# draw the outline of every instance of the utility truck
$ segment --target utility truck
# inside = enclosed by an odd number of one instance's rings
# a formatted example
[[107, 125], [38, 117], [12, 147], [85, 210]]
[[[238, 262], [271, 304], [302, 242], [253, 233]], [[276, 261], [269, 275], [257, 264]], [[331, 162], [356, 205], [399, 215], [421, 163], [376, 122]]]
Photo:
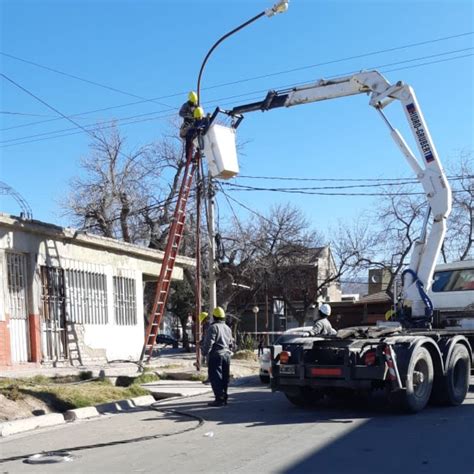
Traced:
[[[441, 318], [434, 318], [434, 310], [431, 298], [437, 298], [443, 275], [432, 284], [434, 271], [446, 230], [446, 221], [451, 209], [451, 189], [413, 89], [403, 82], [391, 83], [376, 70], [328, 80], [323, 79], [312, 84], [279, 91], [269, 91], [264, 100], [235, 107], [231, 110], [216, 110], [204, 125], [197, 127], [193, 142], [198, 149], [203, 150], [213, 176], [228, 177], [237, 173], [235, 141], [236, 130], [246, 113], [299, 105], [360, 94], [369, 95], [369, 105], [373, 107], [388, 127], [390, 134], [422, 186], [428, 204], [422, 232], [413, 249], [409, 266], [402, 276], [401, 303], [395, 320], [375, 326], [357, 327], [340, 330], [336, 336], [298, 335], [284, 343], [271, 346], [272, 376], [271, 388], [283, 392], [291, 403], [298, 405], [306, 405], [339, 391], [358, 390], [368, 391], [382, 389], [388, 392], [390, 401], [399, 404], [409, 412], [419, 412], [431, 401], [449, 405], [460, 405], [468, 392], [473, 359], [474, 329], [473, 324], [455, 325], [440, 324]], [[401, 104], [418, 149], [418, 158], [398, 130], [394, 128], [384, 113], [385, 107], [395, 101]], [[232, 117], [232, 125], [227, 127], [217, 124], [215, 119], [220, 112]], [[231, 163], [226, 170], [226, 159]]]

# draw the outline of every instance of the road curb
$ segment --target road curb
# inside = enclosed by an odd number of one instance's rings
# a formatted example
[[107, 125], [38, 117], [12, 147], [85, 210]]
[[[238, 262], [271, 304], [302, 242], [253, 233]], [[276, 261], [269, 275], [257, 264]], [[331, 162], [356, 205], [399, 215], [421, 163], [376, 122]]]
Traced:
[[112, 414], [129, 411], [141, 407], [145, 407], [150, 405], [156, 401], [152, 395], [146, 395], [99, 405], [69, 410], [64, 413], [53, 413], [0, 423], [0, 437], [5, 437], [16, 434], [34, 430], [38, 428], [48, 427], [73, 422], [79, 420], [84, 420], [99, 417], [104, 414]]
[[64, 414], [56, 413], [42, 415], [0, 423], [0, 436], [4, 437], [23, 432], [33, 430], [38, 428], [54, 426], [66, 423], [66, 421], [63, 415]]
[[75, 409], [69, 410], [64, 413], [64, 419], [69, 422], [73, 422], [73, 421], [92, 418], [100, 415], [96, 407], [86, 407]]

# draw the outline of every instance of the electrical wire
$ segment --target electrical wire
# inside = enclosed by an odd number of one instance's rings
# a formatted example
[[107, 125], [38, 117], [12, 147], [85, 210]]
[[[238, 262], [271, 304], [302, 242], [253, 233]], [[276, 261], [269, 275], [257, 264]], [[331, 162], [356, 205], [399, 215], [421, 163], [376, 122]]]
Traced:
[[241, 232], [242, 235], [244, 235], [243, 229], [237, 216], [230, 201], [230, 199], [231, 199], [223, 189], [222, 187], [222, 183], [218, 182], [219, 187], [226, 200], [231, 211], [233, 215], [240, 232]]
[[0, 114], [7, 115], [29, 116], [32, 117], [53, 117], [50, 115], [40, 114], [26, 113], [22, 112], [4, 111], [0, 111]]
[[[407, 181], [407, 184], [415, 184], [420, 182], [413, 178], [344, 178], [309, 178], [297, 177], [275, 176], [263, 176], [243, 175], [239, 174], [239, 179], [253, 179], [272, 180], [295, 181], [307, 181], [330, 182], [386, 182]], [[463, 176], [448, 176], [447, 178], [450, 180], [454, 180], [466, 178]]]
[[160, 105], [169, 108], [173, 108], [165, 103], [158, 102], [154, 99], [148, 99], [143, 97], [120, 89], [94, 81], [72, 74], [47, 66], [7, 53], [0, 51], [0, 55], [43, 69], [67, 77], [86, 83], [121, 94], [140, 99], [146, 101], [154, 102]]
[[[45, 132], [41, 134], [33, 135], [6, 140], [0, 143], [7, 143], [6, 145], [2, 145], [1, 148], [18, 145], [22, 145], [37, 141], [43, 141], [43, 139], [23, 142], [20, 140], [25, 140], [39, 136], [59, 133], [72, 129], [67, 129], [65, 130], [58, 130], [49, 132]], [[432, 61], [411, 66], [407, 66], [390, 70], [382, 71], [383, 73], [408, 69], [434, 64], [442, 63], [447, 61], [474, 56], [474, 53], [451, 58], [447, 58], [436, 61]], [[452, 53], [452, 52], [439, 53], [435, 55], [426, 56], [373, 67], [367, 69], [380, 69], [387, 66], [406, 63], [426, 58], [440, 56]], [[252, 91], [248, 93], [225, 97], [220, 99], [221, 101], [239, 97], [248, 96], [267, 91], [266, 89], [256, 91]], [[140, 123], [146, 121], [160, 119], [174, 116], [175, 113], [172, 114], [135, 121], [121, 125], [129, 125], [135, 123]], [[276, 88], [279, 89], [289, 89], [308, 84], [308, 81], [304, 81], [297, 83], [289, 84]], [[346, 73], [329, 76], [328, 79], [353, 74], [360, 71], [351, 71]], [[51, 139], [69, 136], [68, 134], [49, 137]], [[112, 120], [110, 122], [121, 120], [126, 120], [135, 116]], [[152, 113], [141, 114], [140, 116], [154, 114]], [[20, 141], [20, 143], [8, 143], [13, 141]], [[67, 119], [67, 115], [61, 114], [62, 117]], [[462, 50], [470, 50], [474, 49], [473, 47]], [[213, 99], [212, 103], [216, 102], [219, 103]], [[98, 129], [101, 127], [96, 127], [93, 129]], [[78, 134], [76, 133], [71, 133], [70, 135]], [[220, 105], [226, 105], [221, 103]], [[178, 108], [175, 109], [177, 112]]]
[[[414, 181], [385, 182], [379, 183], [361, 184], [330, 186], [304, 187], [284, 187], [274, 188], [258, 187], [246, 185], [243, 185], [231, 182], [224, 182], [223, 184], [231, 189], [237, 189], [249, 191], [267, 191], [286, 192], [290, 193], [293, 192], [306, 191], [329, 190], [342, 190], [347, 189], [370, 188], [385, 187], [404, 186], [414, 184], [419, 184], [419, 181], [413, 180]], [[468, 175], [449, 178], [449, 181], [457, 181], [474, 178], [474, 175]]]
[[[266, 74], [223, 83], [216, 84], [202, 89], [204, 91], [252, 81], [277, 76], [302, 70], [314, 68], [329, 65], [376, 55], [431, 44], [449, 40], [473, 35], [474, 31], [471, 31], [463, 33], [436, 38], [419, 42], [411, 43], [399, 46], [377, 50], [365, 53], [350, 56], [313, 64]], [[136, 105], [148, 102], [155, 102], [158, 100], [170, 98], [186, 94], [186, 92], [179, 92], [157, 97], [145, 99], [135, 102], [88, 111], [73, 115], [71, 117], [109, 110]], [[104, 85], [80, 78], [46, 66], [19, 58], [12, 55], [8, 55], [11, 57], [57, 73], [95, 84], [103, 87]], [[48, 121], [40, 121], [9, 128], [15, 128], [43, 123]], [[61, 120], [59, 118], [51, 120]], [[6, 55], [8, 53], [0, 53]]]
[[[54, 451], [55, 455], [60, 455], [60, 453], [67, 453], [87, 450], [134, 443], [169, 437], [197, 430], [204, 425], [205, 421], [204, 418], [194, 414], [176, 410], [159, 408], [157, 406], [159, 402], [156, 402], [149, 406], [153, 410], [165, 414], [172, 413], [198, 421], [196, 425], [176, 432], [168, 433], [163, 433], [143, 436], [121, 440], [82, 445], [65, 448], [56, 448]], [[15, 461], [26, 459], [38, 453], [29, 453], [0, 459], [0, 464]], [[43, 454], [48, 454], [48, 452], [44, 452]]]
[[[229, 187], [229, 191], [239, 192], [239, 191], [243, 192], [247, 191], [252, 192], [256, 191], [265, 192], [278, 192], [292, 194], [327, 196], [382, 196], [387, 197], [410, 196], [422, 196], [426, 194], [422, 192], [411, 192], [377, 193], [344, 193], [330, 192], [308, 191], [303, 189], [297, 190], [291, 190], [283, 188], [275, 188], [243, 187], [238, 187], [229, 183], [224, 184]], [[466, 192], [463, 190], [453, 190], [452, 193], [455, 194]]]
[[[71, 136], [83, 133], [83, 130], [81, 131], [72, 132], [59, 135], [50, 136], [14, 143], [10, 143], [0, 146], [0, 148], [5, 148], [37, 142], [53, 139]], [[98, 126], [96, 124], [92, 125], [86, 125], [83, 127], [90, 127], [88, 132], [100, 131], [113, 128], [118, 120], [126, 120], [132, 118], [133, 117], [127, 117], [120, 119], [114, 119], [106, 122]], [[158, 116], [135, 120], [125, 123], [119, 124], [122, 126], [146, 122], [156, 120], [174, 117], [177, 115], [173, 113]], [[38, 135], [41, 135], [59, 133], [59, 131], [53, 131]], [[224, 102], [219, 105], [225, 105], [233, 102]], [[17, 139], [10, 139], [13, 140], [22, 140], [19, 138]], [[255, 96], [255, 98], [259, 98], [261, 96]], [[213, 105], [213, 102], [207, 105]], [[73, 128], [65, 130], [74, 130]], [[29, 137], [23, 137], [24, 140]], [[110, 126], [105, 124], [110, 123]], [[141, 115], [147, 115], [146, 113]]]

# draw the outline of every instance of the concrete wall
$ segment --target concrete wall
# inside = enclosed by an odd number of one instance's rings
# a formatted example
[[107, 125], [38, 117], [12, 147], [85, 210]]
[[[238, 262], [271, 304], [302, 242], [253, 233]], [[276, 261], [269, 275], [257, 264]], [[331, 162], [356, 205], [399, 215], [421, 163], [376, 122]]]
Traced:
[[[329, 247], [324, 247], [322, 250], [317, 262], [318, 279], [319, 281], [328, 279], [336, 273], [336, 267]], [[342, 293], [340, 283], [333, 281], [328, 284], [323, 290], [323, 297], [325, 302], [340, 302]]]

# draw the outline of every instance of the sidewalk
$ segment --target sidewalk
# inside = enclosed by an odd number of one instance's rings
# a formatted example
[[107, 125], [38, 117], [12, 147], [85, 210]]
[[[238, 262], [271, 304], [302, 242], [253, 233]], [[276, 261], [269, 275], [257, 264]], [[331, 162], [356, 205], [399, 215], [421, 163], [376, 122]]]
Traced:
[[[104, 377], [131, 376], [138, 375], [142, 372], [138, 363], [127, 361], [111, 361], [110, 363], [99, 365], [91, 365], [76, 367], [71, 366], [57, 367], [47, 367], [39, 364], [33, 363], [18, 364], [14, 366], [0, 366], [0, 373], [2, 377], [15, 378], [26, 378], [41, 375], [49, 377], [72, 375], [78, 375], [84, 372], [91, 372], [93, 377]], [[160, 356], [152, 359], [149, 364], [144, 364], [144, 367], [151, 371], [155, 370], [159, 373], [165, 373], [182, 372], [200, 374], [207, 374], [207, 367], [202, 367], [200, 372], [197, 371], [194, 364], [196, 360], [195, 353], [182, 352], [182, 349], [164, 349], [160, 351]], [[231, 367], [231, 374], [236, 378], [253, 375], [258, 373], [258, 362], [242, 360], [232, 360]]]

